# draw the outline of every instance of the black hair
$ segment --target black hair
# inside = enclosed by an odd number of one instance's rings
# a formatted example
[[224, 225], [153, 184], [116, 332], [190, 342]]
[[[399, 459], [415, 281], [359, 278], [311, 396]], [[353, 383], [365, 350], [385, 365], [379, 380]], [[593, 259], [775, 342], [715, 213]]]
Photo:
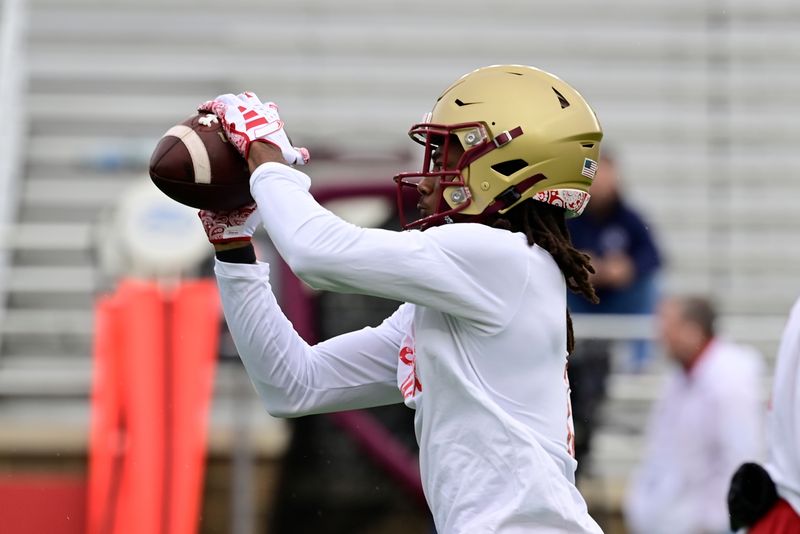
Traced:
[[[529, 245], [537, 245], [543, 248], [552, 256], [565, 278], [568, 289], [594, 303], [600, 302], [590, 281], [590, 275], [595, 272], [588, 255], [576, 249], [572, 243], [566, 223], [566, 214], [565, 209], [530, 199], [526, 201], [498, 217], [492, 226], [522, 232], [526, 235]], [[574, 336], [571, 317], [567, 308], [567, 353], [572, 353], [574, 346]]]

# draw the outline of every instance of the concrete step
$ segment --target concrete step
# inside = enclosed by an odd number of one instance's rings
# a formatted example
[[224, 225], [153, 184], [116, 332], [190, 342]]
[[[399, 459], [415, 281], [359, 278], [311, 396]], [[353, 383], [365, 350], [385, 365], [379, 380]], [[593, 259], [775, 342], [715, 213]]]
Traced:
[[90, 307], [68, 309], [39, 309], [35, 308], [6, 310], [4, 320], [0, 326], [2, 334], [2, 346], [0, 346], [0, 354], [36, 355], [43, 354], [59, 356], [57, 355], [91, 354], [93, 323], [93, 313]]
[[640, 433], [626, 434], [608, 431], [600, 426], [593, 437], [591, 457], [592, 476], [603, 478], [616, 478], [629, 476], [642, 459], [644, 442]]
[[[37, 354], [27, 355], [7, 354], [0, 361], [0, 398], [11, 397], [60, 398], [58, 397], [86, 398], [90, 395], [94, 366], [92, 354], [80, 355], [58, 356]], [[240, 360], [224, 359], [216, 367], [214, 386], [215, 395], [234, 397], [240, 393], [244, 382], [249, 383]]]
[[[624, 0], [612, 0], [605, 3], [602, 10], [598, 10], [596, 14], [616, 18], [623, 14], [634, 16], [638, 14], [644, 18], [652, 18], [653, 10], [670, 20], [695, 19], [710, 9], [704, 4], [699, 4], [690, 0], [679, 0], [642, 7], [641, 12], [637, 12], [631, 4]], [[306, 0], [303, 4], [309, 13], [364, 12], [397, 13], [396, 4], [364, 4], [358, 0], [342, 0], [335, 7], [325, 0]], [[558, 4], [544, 6], [540, 9], [508, 0], [504, 0], [497, 5], [518, 8], [507, 12], [513, 15], [524, 14], [562, 15], [564, 8]], [[120, 0], [113, 5], [115, 9], [129, 10], [162, 8], [164, 3], [157, 0]], [[409, 0], [401, 5], [410, 11], [418, 10], [423, 13], [448, 13], [447, 5], [432, 5], [424, 0]], [[734, 13], [739, 14], [751, 13], [764, 15], [764, 6], [755, 6], [747, 0], [730, 0], [725, 6]], [[770, 13], [774, 13], [776, 17], [795, 12], [796, 4], [793, 0], [773, 0], [769, 5]], [[219, 6], [212, 0], [171, 0], [170, 5], [177, 9], [189, 7], [199, 8]], [[239, 9], [263, 9], [264, 3], [257, 0], [232, 0], [225, 5], [235, 12]], [[107, 8], [109, 4], [103, 0], [71, 0], [71, 4], [79, 8], [90, 9]], [[482, 5], [466, 14], [482, 18], [489, 14], [496, 14], [499, 8]], [[589, 10], [596, 9], [596, 4], [590, 0], [578, 0], [569, 6], [569, 10]], [[32, 5], [42, 8], [63, 7], [63, 3], [58, 0], [33, 0]]]
[[[584, 338], [591, 338], [615, 340], [636, 339], [652, 339], [656, 334], [656, 318], [649, 315], [640, 315], [608, 314], [601, 315], [589, 314], [573, 314], [573, 322], [577, 333]], [[775, 340], [779, 338], [785, 325], [789, 309], [785, 313], [757, 315], [751, 314], [720, 314], [718, 328], [721, 333], [742, 342], [755, 342]]]
[[[37, 222], [33, 223], [20, 222], [8, 228], [0, 238], [1, 249], [10, 253], [14, 265], [30, 267], [49, 267], [58, 266], [68, 268], [83, 268], [98, 264], [97, 250], [97, 226], [84, 221], [69, 223], [60, 221], [48, 223]], [[31, 216], [30, 211], [23, 210], [24, 219]], [[50, 215], [46, 210], [39, 210]], [[85, 215], [80, 220], [89, 217]]]
[[66, 336], [88, 336], [92, 334], [93, 316], [91, 310], [82, 309], [66, 310], [13, 309], [12, 309], [7, 312], [2, 328], [4, 335], [20, 335], [43, 336], [47, 335]]
[[118, 176], [113, 172], [108, 172], [101, 176], [66, 179], [60, 178], [30, 178], [24, 182], [20, 201], [27, 205], [72, 207], [87, 209], [102, 209], [113, 205], [134, 181], [138, 181], [147, 176], [145, 169], [141, 173], [125, 172]]
[[4, 355], [0, 362], [0, 398], [7, 397], [20, 398], [30, 396], [38, 398], [87, 398], [91, 389], [92, 371], [92, 361], [89, 354], [66, 357], [35, 355], [22, 356], [14, 355]]
[[[153, 136], [160, 136], [168, 126], [192, 114], [199, 103], [215, 95], [198, 93], [176, 95], [130, 94], [34, 94], [28, 97], [29, 115], [36, 131], [48, 131], [37, 126], [41, 124], [73, 124], [73, 129], [83, 123], [153, 125]], [[394, 99], [391, 106], [386, 105], [388, 95], [382, 92], [375, 93], [346, 86], [346, 94], [332, 94], [316, 84], [318, 91], [313, 95], [272, 92], [281, 107], [282, 116], [293, 132], [307, 132], [311, 125], [331, 128], [335, 124], [340, 130], [344, 124], [353, 124], [353, 117], [367, 109], [371, 127], [383, 131], [382, 122], [393, 124], [400, 120], [407, 125], [419, 115], [418, 111], [430, 106], [431, 96], [407, 94]], [[600, 117], [607, 117], [604, 124], [613, 131], [641, 131], [641, 117], [646, 113], [659, 127], [655, 135], [668, 135], [672, 132], [681, 132], [682, 136], [704, 142], [719, 129], [718, 125], [709, 121], [707, 100], [699, 99], [695, 101], [663, 102], [659, 108], [653, 110], [652, 101], [600, 101], [595, 106]], [[800, 132], [800, 126], [786, 114], [786, 106], [777, 103], [773, 106], [745, 107], [725, 110], [727, 136], [740, 142], [756, 139], [762, 142], [766, 139], [781, 140], [785, 136]], [[763, 120], [771, 125], [770, 130], [753, 129], [753, 124]], [[164, 123], [163, 130], [156, 127]]]
[[57, 293], [80, 294], [91, 294], [96, 291], [97, 287], [98, 274], [96, 268], [89, 266], [18, 266], [12, 266], [7, 286], [8, 290], [13, 293], [39, 293], [50, 294]]
[[8, 301], [6, 306], [14, 308], [50, 310], [91, 309], [96, 295], [104, 286], [105, 281], [93, 265], [81, 265], [75, 266], [55, 265], [27, 266], [16, 265], [11, 267], [6, 287]]
[[[58, 163], [57, 158], [45, 159], [36, 164], [30, 166], [28, 177], [21, 185], [19, 193], [19, 208], [18, 221], [27, 238], [40, 233], [50, 233], [71, 243], [92, 241], [94, 230], [93, 225], [98, 224], [102, 215], [107, 214], [115, 207], [133, 183], [147, 178], [146, 150], [136, 151], [136, 168], [129, 168], [130, 158], [128, 153], [118, 147], [111, 147], [107, 151], [97, 150], [76, 155], [72, 165]], [[34, 243], [29, 245], [13, 235], [17, 228], [7, 230], [14, 247], [21, 250], [29, 250], [40, 245], [45, 246], [46, 237], [33, 237]], [[79, 232], [74, 236], [67, 236], [70, 231]], [[64, 229], [59, 229], [58, 225], [64, 225]], [[56, 139], [55, 144], [61, 143]]]
[[[0, 240], [4, 248], [12, 250], [43, 250], [55, 252], [80, 250], [87, 250], [92, 246], [93, 236], [93, 226], [88, 223], [19, 223], [6, 229]], [[59, 193], [54, 191], [50, 202], [56, 202]], [[37, 197], [35, 204], [41, 202], [48, 203], [42, 197]]]
[[[249, 7], [247, 17], [241, 17], [237, 11], [189, 10], [177, 5], [166, 6], [156, 11], [144, 4], [139, 8], [104, 10], [95, 5], [88, 9], [38, 9], [31, 29], [36, 40], [58, 39], [68, 41], [77, 37], [112, 47], [114, 43], [158, 46], [163, 52], [166, 43], [208, 42], [237, 51], [271, 49], [277, 54], [285, 50], [370, 53], [384, 57], [388, 54], [404, 57], [425, 57], [429, 50], [428, 32], [434, 29], [441, 42], [452, 46], [437, 46], [437, 55], [488, 56], [486, 42], [505, 41], [509, 50], [525, 50], [537, 45], [544, 48], [542, 55], [556, 60], [578, 55], [642, 60], [701, 57], [716, 46], [742, 57], [785, 58], [793, 51], [794, 35], [791, 27], [773, 26], [770, 32], [748, 31], [748, 25], [742, 25], [719, 40], [708, 40], [709, 7], [701, 5], [681, 11], [662, 3], [645, 10], [621, 9], [621, 4], [586, 7], [594, 22], [576, 35], [564, 32], [560, 23], [567, 14], [563, 9], [543, 10], [508, 0], [455, 13], [444, 5], [434, 7], [416, 0], [398, 10], [393, 4], [382, 7], [346, 4], [334, 10], [320, 6], [280, 12]], [[509, 13], [503, 23], [492, 28], [485, 25], [486, 17], [497, 18], [498, 13]], [[442, 26], [434, 13], [439, 9], [454, 23]], [[484, 39], [463, 39], [464, 34], [483, 34]], [[776, 18], [782, 13], [779, 8], [767, 11]], [[735, 14], [747, 22], [747, 11]], [[392, 26], [385, 25], [386, 16], [391, 16]]]
[[[639, 405], [649, 406], [659, 398], [667, 381], [668, 372], [673, 365], [663, 361], [654, 363], [662, 368], [657, 372], [651, 372], [643, 374], [613, 373], [608, 377], [607, 390], [609, 403]], [[763, 377], [761, 392], [764, 401], [767, 402], [771, 389], [772, 379], [769, 375]], [[606, 410], [612, 412], [616, 410]]]
[[[0, 454], [6, 457], [20, 454], [31, 455], [86, 455], [90, 431], [91, 411], [87, 399], [62, 399], [55, 403], [52, 398], [31, 397], [16, 398], [14, 403], [6, 403], [0, 414]], [[255, 454], [277, 459], [285, 452], [290, 436], [287, 421], [270, 417], [251, 390], [243, 390], [239, 398], [218, 396], [213, 398], [209, 413], [208, 449], [213, 454], [227, 454], [238, 445], [236, 440], [246, 439], [250, 448]]]

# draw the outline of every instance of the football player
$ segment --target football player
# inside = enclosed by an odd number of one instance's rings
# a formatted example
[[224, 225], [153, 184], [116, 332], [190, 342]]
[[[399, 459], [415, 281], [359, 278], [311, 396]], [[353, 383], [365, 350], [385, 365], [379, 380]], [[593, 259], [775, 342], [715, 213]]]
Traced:
[[754, 462], [744, 463], [732, 478], [728, 496], [731, 529], [737, 530], [746, 526], [748, 534], [791, 534], [800, 532], [800, 298], [793, 306], [783, 332], [778, 351], [767, 418], [767, 438], [768, 456], [764, 467]]
[[[410, 136], [425, 148], [421, 170], [395, 176], [400, 204], [406, 187], [418, 191], [420, 219], [404, 222], [405, 232], [355, 227], [322, 208], [309, 193], [310, 177], [287, 164], [307, 162], [308, 153], [289, 145], [275, 104], [260, 102], [254, 94], [222, 95], [200, 107], [215, 112], [252, 169], [251, 192], [257, 205], [226, 213], [199, 213], [217, 255], [215, 270], [227, 321], [249, 376], [271, 415], [288, 417], [404, 402], [414, 410], [424, 491], [439, 533], [526, 533], [601, 532], [574, 483], [573, 432], [566, 367], [574, 339], [565, 297], [568, 288], [594, 301], [589, 259], [572, 246], [564, 219], [580, 214], [589, 199], [589, 188], [596, 170], [602, 131], [594, 112], [575, 89], [554, 75], [528, 66], [506, 65], [482, 68], [465, 75], [444, 91], [424, 121], [411, 127]], [[302, 341], [278, 306], [269, 284], [270, 265], [257, 262], [249, 239], [259, 218], [281, 256], [298, 276], [317, 289], [368, 294], [404, 302], [382, 325], [345, 334], [312, 346]]]

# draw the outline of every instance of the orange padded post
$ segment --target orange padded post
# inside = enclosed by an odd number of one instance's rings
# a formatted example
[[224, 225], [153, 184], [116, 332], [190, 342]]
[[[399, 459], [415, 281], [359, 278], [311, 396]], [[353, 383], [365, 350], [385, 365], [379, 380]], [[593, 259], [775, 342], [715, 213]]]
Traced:
[[119, 302], [121, 377], [126, 425], [126, 446], [122, 485], [119, 497], [119, 518], [113, 534], [163, 533], [164, 477], [164, 451], [166, 395], [165, 390], [164, 363], [168, 327], [161, 293], [156, 284], [127, 280], [121, 283], [117, 292]]
[[117, 299], [106, 295], [96, 302], [95, 315], [93, 357], [93, 380], [91, 398], [91, 408], [92, 416], [90, 424], [86, 530], [88, 534], [101, 534], [112, 532], [116, 514], [117, 497], [120, 488], [123, 453], [123, 411], [120, 387], [123, 383], [120, 379], [118, 307]]
[[89, 534], [192, 534], [198, 531], [204, 474], [208, 418], [218, 347], [221, 311], [216, 286], [212, 280], [189, 281], [168, 292], [154, 283], [128, 280], [122, 282], [113, 296], [101, 298], [97, 303], [95, 341], [95, 371], [93, 388], [87, 520]]
[[216, 284], [211, 280], [199, 280], [182, 284], [174, 292], [172, 298], [172, 329], [170, 369], [166, 373], [167, 378], [172, 380], [171, 416], [173, 433], [167, 444], [171, 448], [165, 452], [168, 463], [166, 472], [169, 479], [169, 509], [167, 513], [168, 534], [192, 534], [198, 531], [205, 465], [209, 405], [212, 397], [215, 368], [218, 352], [221, 312]]

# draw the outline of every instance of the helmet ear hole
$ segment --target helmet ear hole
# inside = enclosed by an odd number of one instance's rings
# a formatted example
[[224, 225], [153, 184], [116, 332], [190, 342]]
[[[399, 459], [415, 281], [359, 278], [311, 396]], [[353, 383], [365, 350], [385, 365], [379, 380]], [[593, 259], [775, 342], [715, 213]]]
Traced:
[[510, 176], [529, 165], [525, 160], [519, 159], [515, 159], [513, 160], [509, 160], [492, 165], [491, 168], [495, 171], [504, 176]]

